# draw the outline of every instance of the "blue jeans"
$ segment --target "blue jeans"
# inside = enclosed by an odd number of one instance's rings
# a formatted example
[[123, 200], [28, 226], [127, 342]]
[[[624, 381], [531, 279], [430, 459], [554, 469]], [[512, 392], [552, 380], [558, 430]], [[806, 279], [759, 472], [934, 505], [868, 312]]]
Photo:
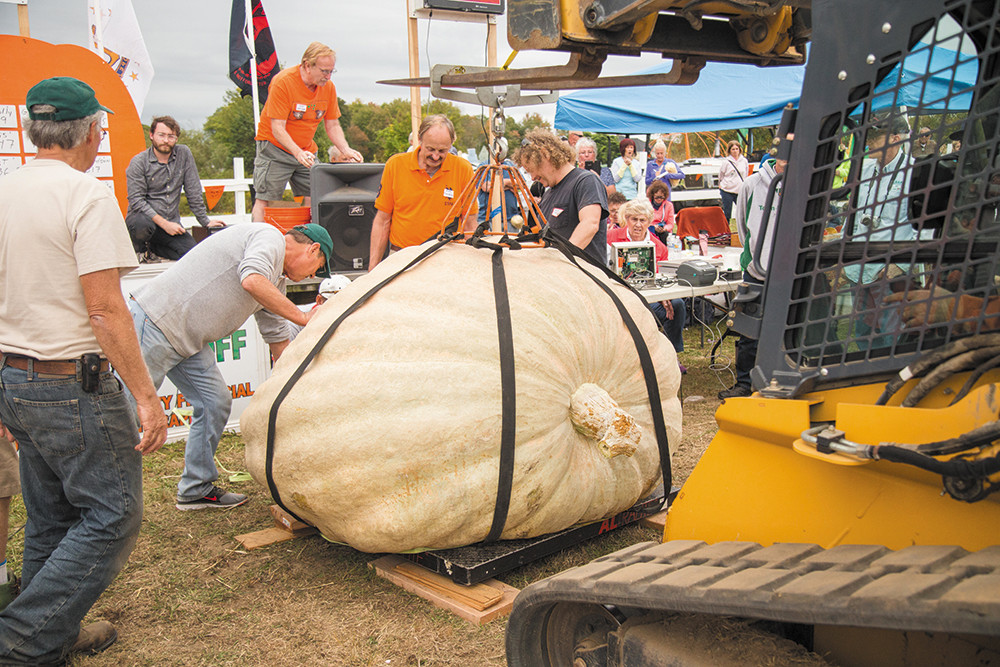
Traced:
[[166, 376], [176, 386], [193, 409], [193, 413], [186, 445], [184, 470], [178, 485], [178, 499], [190, 500], [200, 498], [210, 493], [218, 475], [214, 457], [231, 410], [231, 393], [217, 365], [215, 352], [207, 345], [193, 356], [185, 357], [176, 351], [159, 328], [151, 321], [136, 301], [128, 300], [143, 356], [155, 387], [159, 388]]
[[97, 393], [85, 393], [76, 377], [42, 376], [7, 366], [0, 369], [0, 419], [20, 443], [20, 471], [27, 522], [25, 526], [21, 594], [0, 613], [0, 664], [59, 662], [78, 636], [81, 620], [124, 565], [137, 540], [142, 514], [142, 457], [134, 448], [139, 439], [132, 410], [117, 378], [109, 373], [102, 374]]
[[720, 189], [721, 209], [722, 207], [726, 220], [729, 221], [732, 217], [732, 208], [735, 203], [737, 198], [737, 194], [731, 193]]
[[684, 350], [683, 332], [686, 322], [686, 307], [683, 299], [675, 299], [670, 301], [673, 308], [674, 315], [673, 319], [666, 319], [666, 310], [660, 301], [649, 305], [650, 310], [652, 311], [664, 333], [673, 346], [676, 352], [680, 352]]

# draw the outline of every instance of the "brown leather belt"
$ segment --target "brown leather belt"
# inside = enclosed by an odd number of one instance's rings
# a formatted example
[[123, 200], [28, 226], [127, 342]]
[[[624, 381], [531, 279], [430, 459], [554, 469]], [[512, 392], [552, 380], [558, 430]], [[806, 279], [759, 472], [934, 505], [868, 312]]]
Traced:
[[[14, 368], [27, 371], [30, 362], [35, 373], [54, 375], [75, 376], [77, 373], [78, 366], [81, 362], [78, 360], [60, 361], [46, 361], [20, 356], [7, 355], [4, 361], [5, 364]], [[109, 370], [109, 362], [105, 359], [101, 359], [100, 372], [106, 372]]]

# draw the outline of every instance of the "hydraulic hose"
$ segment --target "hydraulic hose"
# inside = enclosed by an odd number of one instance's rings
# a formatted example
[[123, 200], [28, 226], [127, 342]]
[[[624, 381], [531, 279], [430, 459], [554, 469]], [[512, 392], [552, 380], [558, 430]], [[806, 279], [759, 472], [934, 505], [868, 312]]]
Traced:
[[1000, 457], [993, 457], [972, 461], [961, 459], [952, 459], [945, 462], [912, 450], [895, 446], [888, 445], [875, 448], [874, 458], [899, 463], [911, 465], [947, 477], [956, 477], [966, 479], [978, 479], [985, 478], [1000, 471]]
[[898, 375], [887, 383], [882, 394], [876, 401], [876, 405], [886, 405], [889, 399], [910, 379], [916, 377], [922, 377], [931, 369], [953, 357], [978, 348], [987, 347], [1000, 347], [1000, 334], [988, 334], [963, 338], [934, 350], [899, 371]]

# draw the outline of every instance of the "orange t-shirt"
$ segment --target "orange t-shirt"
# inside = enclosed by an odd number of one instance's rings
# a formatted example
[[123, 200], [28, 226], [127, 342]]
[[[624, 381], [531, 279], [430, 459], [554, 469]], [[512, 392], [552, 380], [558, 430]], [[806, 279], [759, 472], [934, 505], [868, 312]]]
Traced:
[[326, 119], [338, 119], [340, 115], [335, 86], [331, 81], [311, 92], [302, 80], [299, 71], [299, 64], [285, 69], [274, 76], [268, 90], [268, 98], [261, 113], [256, 140], [265, 140], [284, 150], [272, 133], [271, 120], [285, 120], [287, 131], [298, 147], [314, 153], [318, 150], [313, 138], [319, 123]]
[[[442, 223], [453, 205], [473, 178], [474, 170], [467, 160], [451, 154], [447, 155], [440, 168], [432, 177], [418, 166], [418, 148], [411, 152], [394, 155], [385, 164], [379, 192], [375, 202], [375, 209], [391, 214], [389, 242], [394, 246], [405, 247], [420, 244], [441, 230]], [[478, 210], [473, 197], [472, 214]]]

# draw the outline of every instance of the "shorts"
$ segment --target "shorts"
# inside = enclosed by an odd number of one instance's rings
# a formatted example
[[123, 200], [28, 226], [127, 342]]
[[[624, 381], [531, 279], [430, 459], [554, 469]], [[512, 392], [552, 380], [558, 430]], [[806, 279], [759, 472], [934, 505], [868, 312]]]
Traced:
[[290, 184], [294, 196], [310, 196], [310, 178], [309, 169], [301, 164], [290, 154], [267, 141], [257, 140], [253, 182], [256, 200], [277, 201], [282, 199], [286, 186]]
[[[0, 438], [0, 498], [4, 498], [11, 497], [20, 493], [19, 465], [18, 456], [12, 444], [4, 438]], [[0, 553], [0, 558], [4, 555]]]

